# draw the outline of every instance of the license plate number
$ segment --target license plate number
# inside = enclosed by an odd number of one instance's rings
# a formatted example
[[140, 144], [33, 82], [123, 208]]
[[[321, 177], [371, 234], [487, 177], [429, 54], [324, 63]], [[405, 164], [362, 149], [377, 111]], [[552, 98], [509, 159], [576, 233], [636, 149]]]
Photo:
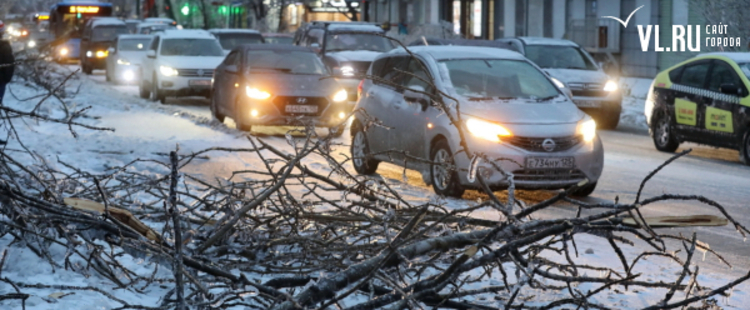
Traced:
[[577, 100], [579, 101], [575, 101], [575, 103], [578, 107], [591, 108], [595, 108], [600, 107], [600, 103], [599, 101], [587, 100]]
[[308, 114], [313, 113], [317, 113], [318, 111], [318, 106], [312, 105], [286, 105], [285, 110], [288, 113], [306, 113]]
[[189, 85], [194, 86], [209, 86], [211, 85], [211, 81], [209, 80], [190, 80], [189, 83]]
[[529, 169], [552, 168], [575, 168], [575, 161], [574, 157], [530, 157], [526, 159], [526, 168]]

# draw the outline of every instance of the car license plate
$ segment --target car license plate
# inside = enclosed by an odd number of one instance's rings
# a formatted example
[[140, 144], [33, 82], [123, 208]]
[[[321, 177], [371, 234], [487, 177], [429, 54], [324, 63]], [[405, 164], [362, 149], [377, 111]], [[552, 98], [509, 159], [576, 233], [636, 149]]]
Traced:
[[210, 86], [211, 84], [211, 80], [190, 80], [189, 83], [190, 86]]
[[288, 113], [305, 113], [309, 114], [318, 112], [318, 106], [314, 105], [286, 105], [285, 110]]
[[526, 169], [531, 169], [554, 168], [575, 168], [575, 161], [574, 157], [528, 157], [525, 161], [526, 165]]
[[600, 103], [599, 101], [589, 100], [579, 100], [575, 101], [575, 103], [578, 107], [589, 108], [596, 108], [600, 107]]

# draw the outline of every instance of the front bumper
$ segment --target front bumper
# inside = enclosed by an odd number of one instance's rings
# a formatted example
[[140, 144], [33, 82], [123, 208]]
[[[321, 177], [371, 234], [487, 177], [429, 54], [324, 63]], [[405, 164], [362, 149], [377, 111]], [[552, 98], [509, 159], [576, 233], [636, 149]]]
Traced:
[[283, 126], [288, 125], [296, 126], [311, 125], [321, 127], [333, 127], [343, 124], [346, 120], [346, 118], [352, 110], [352, 106], [346, 102], [335, 103], [329, 100], [326, 106], [321, 109], [319, 108], [318, 113], [310, 114], [291, 114], [284, 111], [285, 104], [277, 103], [275, 96], [265, 100], [257, 100], [248, 98], [244, 98], [239, 104], [244, 106], [237, 108], [237, 113], [243, 113], [237, 117], [244, 119], [243, 123], [251, 125]]
[[[472, 151], [485, 154], [489, 159], [504, 158], [493, 162], [505, 172], [512, 173], [515, 187], [519, 189], [562, 189], [576, 184], [585, 179], [591, 182], [596, 182], [601, 175], [603, 168], [603, 148], [598, 135], [592, 142], [583, 141], [569, 149], [557, 152], [533, 152], [505, 143], [495, 143], [474, 138], [468, 138], [469, 147]], [[482, 175], [486, 183], [493, 189], [506, 189], [510, 184], [506, 176], [489, 163], [481, 162], [477, 172]], [[575, 165], [571, 168], [559, 168], [531, 169], [526, 167], [527, 159], [532, 157], [549, 159], [558, 158], [573, 158]], [[464, 152], [457, 154], [455, 160], [458, 170], [459, 181], [466, 187], [475, 188], [479, 187], [479, 181], [469, 182], [468, 177], [468, 171], [471, 161]], [[459, 149], [457, 144], [453, 149]]]
[[596, 97], [584, 96], [573, 96], [572, 100], [576, 106], [583, 110], [608, 110], [620, 108], [622, 100], [622, 96], [619, 91], [615, 91], [607, 96]]
[[161, 76], [158, 81], [159, 85], [158, 86], [163, 95], [175, 97], [194, 96], [203, 96], [207, 97], [210, 96], [211, 82], [211, 78], [188, 77], [180, 76], [170, 76], [172, 77]]

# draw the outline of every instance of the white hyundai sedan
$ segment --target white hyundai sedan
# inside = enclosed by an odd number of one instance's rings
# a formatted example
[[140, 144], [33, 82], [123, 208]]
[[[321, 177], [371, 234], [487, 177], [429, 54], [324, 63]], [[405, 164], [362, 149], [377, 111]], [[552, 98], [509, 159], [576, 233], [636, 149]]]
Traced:
[[207, 31], [201, 30], [167, 30], [163, 32], [156, 33], [142, 62], [140, 90], [140, 96], [164, 103], [167, 96], [179, 97], [186, 96], [201, 96], [210, 97], [210, 92], [213, 74], [215, 69], [224, 59], [224, 53], [217, 39]]
[[[518, 189], [565, 189], [588, 179], [588, 183], [574, 193], [579, 196], [586, 196], [593, 192], [603, 169], [603, 147], [596, 133], [596, 123], [576, 106], [538, 67], [516, 52], [484, 47], [427, 46], [410, 48], [414, 58], [401, 48], [380, 55], [371, 66], [367, 75], [379, 78], [363, 80], [360, 86], [360, 95], [351, 129], [352, 136], [351, 151], [355, 170], [362, 175], [375, 173], [379, 162], [384, 161], [420, 171], [425, 182], [432, 185], [435, 192], [442, 195], [460, 197], [466, 188], [479, 188], [482, 180], [492, 189], [507, 188], [512, 181]], [[464, 145], [459, 131], [448, 115], [456, 118], [465, 138]], [[437, 106], [442, 102], [449, 109], [447, 114]], [[382, 122], [382, 126], [372, 126], [374, 120]], [[471, 160], [484, 155], [485, 160]]]

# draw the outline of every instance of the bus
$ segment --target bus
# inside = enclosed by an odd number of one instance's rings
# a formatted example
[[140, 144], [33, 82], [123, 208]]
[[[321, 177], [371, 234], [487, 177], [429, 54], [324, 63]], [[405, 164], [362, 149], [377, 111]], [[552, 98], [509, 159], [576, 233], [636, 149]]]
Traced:
[[80, 55], [80, 40], [84, 26], [88, 20], [97, 17], [111, 17], [113, 11], [111, 3], [103, 3], [95, 1], [80, 0], [70, 1], [65, 0], [52, 6], [49, 16], [49, 33], [54, 41], [64, 40], [64, 43], [60, 44], [55, 48], [53, 58], [59, 62], [68, 62], [78, 60]]

